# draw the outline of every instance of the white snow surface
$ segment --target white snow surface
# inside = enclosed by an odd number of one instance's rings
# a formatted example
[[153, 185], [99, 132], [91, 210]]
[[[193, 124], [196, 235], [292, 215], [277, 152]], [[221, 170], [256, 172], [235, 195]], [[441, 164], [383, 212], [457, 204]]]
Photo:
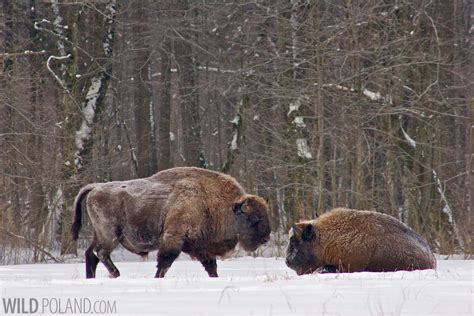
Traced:
[[[244, 257], [218, 261], [219, 278], [209, 278], [199, 262], [181, 258], [174, 263], [164, 279], [154, 279], [155, 262], [116, 262], [122, 276], [117, 279], [108, 279], [106, 269], [99, 263], [96, 279], [85, 280], [83, 263], [0, 266], [0, 299], [24, 298], [27, 303], [32, 297], [40, 302], [38, 314], [59, 314], [61, 307], [64, 315], [73, 315], [64, 308], [68, 300], [87, 299], [91, 302], [105, 301], [115, 304], [115, 315], [337, 315], [473, 315], [473, 274], [474, 260], [438, 260], [438, 270], [406, 271], [383, 273], [322, 274], [298, 276], [286, 266], [283, 258], [262, 258]], [[42, 302], [54, 303], [60, 306], [48, 307], [42, 308]], [[0, 301], [0, 315], [5, 314], [4, 303]]]

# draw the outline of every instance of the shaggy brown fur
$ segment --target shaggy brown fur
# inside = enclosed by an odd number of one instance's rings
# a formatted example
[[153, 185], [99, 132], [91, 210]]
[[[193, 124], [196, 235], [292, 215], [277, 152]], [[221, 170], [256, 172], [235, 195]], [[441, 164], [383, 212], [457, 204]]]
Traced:
[[354, 210], [339, 208], [326, 213], [314, 220], [297, 223], [290, 231], [290, 241], [287, 251], [286, 264], [300, 275], [315, 272], [329, 272], [392, 271], [403, 270], [432, 269], [436, 267], [436, 261], [426, 241], [406, 225], [391, 216], [375, 212]]
[[112, 277], [119, 277], [119, 272], [110, 259], [110, 254], [119, 243], [131, 252], [144, 256], [154, 250], [158, 250], [158, 261], [156, 277], [163, 277], [180, 252], [184, 251], [201, 262], [211, 278], [217, 276], [216, 257], [225, 255], [239, 243], [248, 251], [252, 251], [269, 239], [270, 227], [268, 216], [268, 206], [265, 200], [258, 196], [246, 194], [243, 188], [234, 178], [217, 172], [191, 167], [179, 167], [162, 171], [148, 178], [126, 181], [91, 184], [81, 189], [76, 198], [75, 205], [75, 218], [72, 228], [73, 239], [77, 239], [81, 224], [81, 211], [84, 200], [94, 231], [94, 237], [91, 245], [86, 252], [86, 278], [93, 278], [99, 260], [105, 265]]

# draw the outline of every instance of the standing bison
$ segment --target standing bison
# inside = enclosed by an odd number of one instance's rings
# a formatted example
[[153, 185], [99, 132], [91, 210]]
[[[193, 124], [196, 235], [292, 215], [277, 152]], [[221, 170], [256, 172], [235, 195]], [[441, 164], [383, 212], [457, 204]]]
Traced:
[[72, 227], [73, 240], [77, 240], [81, 224], [82, 209], [85, 205], [93, 227], [93, 238], [92, 243], [85, 253], [87, 278], [94, 278], [97, 265], [100, 260], [113, 278], [121, 275], [111, 260], [110, 253], [120, 244], [129, 251], [142, 256], [146, 255], [151, 251], [158, 250], [157, 278], [164, 277], [170, 266], [182, 251], [199, 260], [211, 278], [217, 276], [216, 256], [221, 256], [232, 250], [239, 243], [246, 251], [252, 251], [269, 240], [270, 226], [268, 216], [268, 206], [265, 200], [258, 196], [246, 194], [241, 185], [231, 177], [217, 172], [191, 167], [179, 167], [162, 171], [148, 178], [124, 181], [90, 184], [81, 189], [75, 200], [75, 218]]
[[426, 241], [406, 225], [391, 216], [375, 212], [352, 210], [339, 208], [331, 211], [314, 220], [297, 223], [290, 231], [290, 241], [287, 249], [286, 264], [300, 275], [315, 272], [350, 272], [371, 271], [375, 272], [405, 270], [432, 269], [436, 267], [436, 261]]

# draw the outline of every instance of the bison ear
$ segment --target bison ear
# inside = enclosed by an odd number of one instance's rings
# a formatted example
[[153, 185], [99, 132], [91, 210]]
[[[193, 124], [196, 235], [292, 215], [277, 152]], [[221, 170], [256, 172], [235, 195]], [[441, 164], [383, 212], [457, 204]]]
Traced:
[[310, 241], [314, 239], [316, 234], [316, 232], [314, 227], [312, 224], [308, 224], [304, 226], [302, 230], [301, 237], [303, 241]]

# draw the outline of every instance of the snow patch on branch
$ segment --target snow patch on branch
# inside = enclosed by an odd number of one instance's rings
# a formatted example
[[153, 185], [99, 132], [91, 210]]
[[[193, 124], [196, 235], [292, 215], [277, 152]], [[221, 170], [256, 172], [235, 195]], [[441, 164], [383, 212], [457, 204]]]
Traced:
[[[44, 23], [48, 24], [52, 24], [49, 20], [43, 19], [44, 20], [34, 22], [34, 29], [39, 31], [43, 31], [50, 34], [63, 40], [68, 41], [67, 37], [63, 35], [63, 33], [62, 29], [68, 29], [68, 27], [59, 25], [55, 27], [54, 26], [54, 31], [41, 27], [40, 24]], [[61, 53], [61, 48], [64, 48], [64, 45], [60, 44], [58, 44], [58, 48]], [[65, 54], [65, 49], [63, 53]]]
[[239, 115], [237, 115], [233, 118], [234, 119], [229, 122], [234, 125], [238, 125], [240, 121], [240, 119]]
[[233, 127], [232, 140], [231, 140], [229, 149], [232, 151], [234, 151], [238, 149], [238, 143], [239, 131], [238, 127], [240, 123], [240, 116], [238, 115], [236, 115], [230, 123], [234, 126]]
[[110, 57], [112, 54], [112, 47], [114, 35], [114, 18], [116, 14], [115, 3], [115, 1], [112, 1], [106, 5], [106, 10], [108, 10], [107, 19], [108, 28], [107, 29], [107, 34], [103, 43], [103, 48], [105, 56]]
[[[354, 92], [356, 91], [352, 88], [350, 88], [337, 84], [323, 84], [322, 87], [331, 88], [336, 88], [336, 89], [350, 92]], [[313, 84], [315, 85], [318, 86], [318, 83]]]
[[370, 99], [374, 101], [377, 101], [383, 99], [381, 94], [378, 92], [374, 92], [367, 89], [365, 89], [361, 92]]
[[237, 150], [238, 148], [238, 141], [237, 143], [238, 137], [238, 133], [234, 133], [232, 137], [232, 139], [230, 145], [230, 150], [233, 151]]
[[197, 69], [200, 70], [208, 71], [212, 72], [227, 73], [236, 73], [239, 71], [235, 70], [227, 69], [222, 69], [215, 67], [202, 66], [198, 66]]
[[[230, 74], [238, 73], [240, 71], [238, 70], [226, 69], [222, 69], [215, 67], [202, 66], [198, 66], [197, 69], [201, 71], [215, 72], [223, 74], [231, 73]], [[162, 76], [162, 73], [160, 72], [156, 72], [152, 74], [151, 77], [155, 77]], [[170, 71], [172, 73], [178, 73], [178, 69], [176, 68], [171, 68]]]
[[287, 116], [290, 116], [291, 113], [297, 111], [295, 112], [299, 111], [300, 105], [301, 107], [301, 101], [299, 97], [296, 101], [290, 103], [289, 108], [289, 112], [288, 110]]
[[403, 134], [405, 138], [405, 139], [412, 148], [416, 148], [417, 144], [408, 134], [403, 128], [404, 127], [400, 126]]
[[[362, 89], [362, 94], [369, 98], [370, 100], [375, 101], [382, 101], [386, 103], [392, 104], [392, 100], [391, 96], [384, 96], [379, 92], [375, 92], [370, 90], [366, 88]], [[347, 87], [337, 84], [322, 84], [321, 86], [325, 88], [336, 88], [334, 89], [350, 92], [358, 92], [354, 88], [350, 87], [352, 88]], [[315, 87], [320, 85], [318, 83], [314, 83]]]
[[[59, 9], [58, 2], [59, 1], [55, 0], [51, 2], [52, 9], [54, 13], [55, 18], [53, 22], [53, 27], [54, 31], [61, 39], [65, 38], [64, 34], [63, 29], [67, 29], [66, 28], [62, 26], [63, 19], [61, 15]], [[66, 55], [65, 47], [64, 43], [60, 40], [58, 40], [57, 43], [58, 49], [62, 57]], [[65, 65], [63, 70], [63, 68], [62, 67], [63, 74], [65, 71]]]
[[296, 139], [297, 151], [298, 156], [305, 159], [312, 159], [312, 155], [309, 148], [307, 139], [305, 138], [298, 138], [300, 139]]
[[62, 60], [67, 59], [71, 57], [71, 54], [69, 54], [65, 56], [57, 56], [51, 55], [47, 60], [46, 65], [48, 70], [53, 76], [60, 85], [65, 91], [68, 91], [65, 81], [58, 77], [51, 67], [50, 63], [52, 59], [58, 60]]
[[306, 127], [306, 124], [304, 122], [304, 118], [301, 116], [296, 116], [293, 121], [294, 124], [298, 127], [302, 128]]

